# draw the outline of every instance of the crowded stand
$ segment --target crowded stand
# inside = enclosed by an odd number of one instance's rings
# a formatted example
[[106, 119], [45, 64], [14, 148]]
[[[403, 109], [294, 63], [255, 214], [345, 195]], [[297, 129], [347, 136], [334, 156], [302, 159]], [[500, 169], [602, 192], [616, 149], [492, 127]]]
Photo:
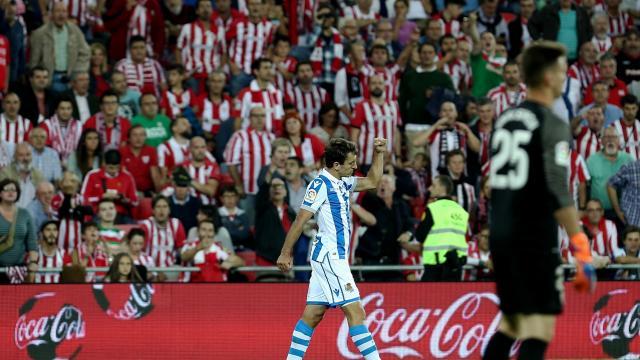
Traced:
[[[0, 283], [137, 282], [307, 281], [309, 272], [237, 271], [242, 266], [275, 266], [287, 233], [308, 196], [316, 175], [322, 170], [324, 149], [336, 138], [356, 143], [359, 176], [366, 175], [373, 162], [376, 138], [387, 138], [383, 177], [374, 191], [353, 194], [346, 226], [352, 226], [349, 259], [352, 265], [423, 265], [423, 270], [356, 272], [357, 281], [485, 281], [493, 279], [488, 227], [491, 185], [503, 182], [506, 175], [492, 172], [491, 161], [505, 164], [509, 159], [492, 155], [492, 142], [519, 149], [510, 139], [493, 139], [494, 124], [500, 115], [523, 102], [527, 93], [520, 68], [523, 48], [538, 40], [558, 41], [567, 49], [569, 64], [563, 95], [554, 102], [553, 113], [570, 125], [574, 141], [568, 152], [569, 189], [588, 235], [600, 280], [639, 280], [639, 270], [607, 268], [613, 264], [640, 264], [640, 0], [0, 0], [0, 269]], [[313, 221], [306, 224], [293, 252], [294, 265], [308, 265], [317, 228]], [[564, 264], [574, 264], [567, 233], [559, 227], [558, 242]], [[466, 221], [447, 235], [441, 234], [451, 213]], [[181, 266], [197, 267], [199, 271], [174, 271]], [[109, 272], [87, 269], [110, 266]]]

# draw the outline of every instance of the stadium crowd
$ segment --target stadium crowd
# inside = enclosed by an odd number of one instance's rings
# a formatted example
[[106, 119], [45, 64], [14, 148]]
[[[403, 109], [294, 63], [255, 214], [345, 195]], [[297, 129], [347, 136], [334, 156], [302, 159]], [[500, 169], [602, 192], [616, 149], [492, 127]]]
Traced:
[[[640, 2], [630, 0], [37, 0], [0, 0], [0, 267], [7, 267], [1, 282], [119, 281], [221, 281], [281, 277], [277, 274], [236, 273], [229, 270], [242, 265], [274, 265], [288, 231], [304, 199], [306, 187], [321, 167], [324, 148], [333, 138], [347, 138], [358, 145], [359, 174], [365, 175], [373, 159], [373, 138], [388, 138], [385, 173], [376, 191], [358, 194], [352, 200], [351, 262], [358, 265], [423, 264], [415, 243], [424, 241], [425, 207], [435, 199], [451, 197], [468, 213], [467, 246], [456, 276], [465, 280], [491, 280], [488, 219], [492, 127], [500, 113], [523, 102], [527, 91], [519, 73], [520, 51], [536, 39], [558, 41], [566, 46], [570, 63], [564, 94], [555, 102], [554, 113], [571, 124], [574, 137], [568, 186], [583, 217], [602, 279], [638, 279], [638, 270], [609, 271], [608, 263], [640, 264], [640, 123], [638, 113], [640, 86]], [[424, 271], [361, 273], [363, 280], [420, 280]], [[310, 243], [316, 230], [309, 225], [295, 248], [295, 265], [308, 264]], [[198, 266], [200, 273], [147, 272], [146, 267], [169, 267], [177, 265]], [[559, 242], [565, 262], [571, 263], [568, 238], [560, 231]], [[84, 267], [111, 266], [108, 273], [83, 273]], [[37, 269], [63, 267], [63, 273], [38, 273]], [[308, 274], [296, 272], [295, 279], [305, 280]]]

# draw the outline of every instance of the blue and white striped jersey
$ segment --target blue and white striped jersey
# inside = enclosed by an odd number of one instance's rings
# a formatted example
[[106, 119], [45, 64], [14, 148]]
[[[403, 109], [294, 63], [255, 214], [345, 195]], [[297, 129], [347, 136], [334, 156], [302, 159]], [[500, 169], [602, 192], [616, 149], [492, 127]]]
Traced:
[[319, 174], [307, 187], [301, 208], [315, 214], [319, 229], [312, 246], [312, 260], [321, 262], [328, 252], [331, 259], [348, 259], [349, 245], [352, 231], [351, 220], [350, 197], [356, 186], [357, 178], [353, 176], [337, 179], [324, 168]]

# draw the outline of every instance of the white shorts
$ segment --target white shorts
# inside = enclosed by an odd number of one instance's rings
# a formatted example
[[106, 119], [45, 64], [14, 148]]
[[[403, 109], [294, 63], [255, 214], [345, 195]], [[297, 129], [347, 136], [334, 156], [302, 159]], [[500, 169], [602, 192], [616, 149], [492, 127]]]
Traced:
[[356, 301], [360, 301], [360, 296], [359, 291], [356, 285], [347, 260], [343, 259], [332, 258], [328, 252], [320, 261], [311, 260], [311, 264], [312, 272], [307, 297], [307, 305], [325, 305], [331, 307], [343, 306]]

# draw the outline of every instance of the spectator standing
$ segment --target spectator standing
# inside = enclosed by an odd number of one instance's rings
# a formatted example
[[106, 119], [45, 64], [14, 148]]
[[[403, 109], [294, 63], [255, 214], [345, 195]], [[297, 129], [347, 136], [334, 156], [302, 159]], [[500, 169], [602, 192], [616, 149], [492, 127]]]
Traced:
[[609, 35], [616, 37], [624, 35], [627, 30], [633, 28], [633, 20], [629, 14], [621, 8], [622, 1], [618, 0], [605, 0], [600, 4], [594, 7], [595, 10], [605, 11], [608, 16], [609, 22]]
[[137, 37], [142, 39], [142, 43], [144, 46], [144, 53], [148, 54], [156, 58], [160, 58], [164, 49], [165, 35], [165, 25], [163, 16], [158, 0], [109, 0], [105, 2], [105, 12], [102, 16], [104, 21], [105, 28], [111, 35], [109, 51], [109, 57], [115, 61], [125, 58], [127, 52], [127, 46], [132, 47], [132, 40]]
[[[183, 25], [190, 23], [196, 19], [195, 9], [194, 8], [195, 2], [193, 1], [186, 3], [180, 0], [161, 0], [160, 4], [163, 14], [165, 22], [166, 36], [165, 43], [166, 43], [163, 60], [172, 63], [178, 61], [175, 57], [175, 51], [178, 38]], [[216, 4], [220, 2], [217, 0]]]
[[66, 167], [69, 157], [77, 150], [82, 134], [82, 126], [81, 122], [72, 117], [73, 110], [72, 101], [69, 97], [61, 97], [58, 101], [55, 114], [39, 125], [45, 130], [46, 136], [46, 144], [56, 151], [62, 165]]
[[237, 190], [234, 186], [229, 186], [222, 189], [221, 196], [222, 205], [218, 209], [222, 224], [228, 231], [231, 237], [235, 249], [251, 248], [254, 246], [251, 242], [250, 221], [245, 211], [238, 207], [239, 198]]
[[[469, 43], [465, 40], [457, 41], [452, 35], [448, 34], [440, 38], [442, 53], [439, 57], [438, 68], [447, 74], [451, 79], [457, 92], [460, 93], [467, 93], [470, 89], [472, 75], [471, 70], [467, 62], [469, 54]], [[457, 50], [460, 45], [466, 49]]]
[[[148, 56], [145, 40], [143, 37], [136, 35], [129, 40], [129, 57], [123, 58], [123, 56], [115, 57], [111, 55], [111, 59], [122, 59], [113, 67], [125, 75], [126, 82], [128, 87], [141, 93], [148, 93], [158, 94], [158, 88], [164, 85], [166, 82], [163, 69], [159, 62]], [[147, 1], [155, 2], [155, 0], [149, 0]]]
[[36, 230], [32, 219], [28, 211], [23, 208], [18, 206], [18, 200], [21, 196], [21, 190], [18, 182], [9, 178], [4, 177], [0, 182], [0, 235], [9, 237], [0, 246], [0, 266], [7, 267], [23, 266], [27, 262], [27, 275], [15, 268], [8, 272], [0, 275], [0, 282], [7, 283], [33, 282], [35, 273], [38, 269], [38, 250]]
[[370, 97], [369, 99], [364, 99], [355, 105], [353, 115], [351, 122], [351, 140], [358, 145], [358, 163], [367, 168], [372, 164], [374, 156], [374, 139], [379, 138], [383, 138], [387, 139], [387, 151], [392, 157], [400, 159], [401, 155], [401, 137], [399, 128], [402, 124], [402, 120], [397, 102], [392, 100], [387, 100], [385, 96], [385, 83], [383, 77], [377, 74], [372, 76], [368, 80], [368, 90]]
[[188, 24], [182, 26], [177, 42], [177, 51], [181, 52], [175, 57], [179, 59], [187, 73], [195, 79], [200, 81], [204, 84], [208, 75], [222, 66], [226, 56], [226, 50], [225, 27], [212, 19], [212, 14], [213, 10], [211, 1], [205, 0], [196, 1], [196, 20]]
[[3, 112], [0, 116], [0, 139], [4, 142], [15, 144], [27, 141], [28, 135], [32, 128], [32, 122], [28, 119], [19, 114], [21, 107], [21, 101], [19, 96], [13, 92], [8, 92], [2, 100], [2, 106]]
[[51, 210], [55, 212], [59, 223], [59, 228], [58, 247], [66, 253], [70, 253], [80, 245], [82, 237], [82, 227], [86, 215], [93, 214], [92, 208], [86, 206], [82, 206], [82, 198], [79, 193], [80, 185], [80, 179], [74, 172], [66, 171], [63, 175], [60, 185], [60, 191], [54, 195], [51, 201]]
[[560, 0], [555, 4], [548, 4], [541, 10], [535, 13], [529, 22], [528, 27], [531, 35], [534, 40], [541, 39], [560, 42], [567, 48], [568, 56], [568, 60], [575, 60], [578, 56], [578, 50], [582, 44], [591, 40], [593, 33], [589, 16], [583, 8], [578, 5], [574, 4], [572, 0]]
[[146, 131], [147, 136], [145, 144], [156, 148], [170, 137], [170, 125], [171, 121], [163, 114], [159, 113], [159, 106], [157, 98], [153, 93], [146, 93], [141, 96], [140, 101], [141, 113], [132, 119], [132, 125], [141, 125]]
[[226, 84], [226, 75], [220, 69], [208, 74], [207, 88], [207, 92], [201, 96], [197, 101], [196, 110], [196, 114], [202, 125], [202, 129], [205, 133], [209, 133], [215, 136], [219, 133], [223, 122], [236, 118], [240, 115], [234, 105], [233, 100], [228, 94], [224, 93], [224, 89]]
[[478, 33], [488, 32], [494, 35], [498, 39], [506, 40], [508, 36], [508, 30], [507, 23], [498, 11], [499, 0], [479, 0], [480, 7], [478, 13], [478, 20], [476, 26]]
[[636, 92], [636, 96], [638, 96], [638, 89], [640, 86], [640, 33], [638, 30], [628, 29], [625, 35], [623, 48], [618, 54], [616, 58], [617, 68], [617, 78], [625, 82], [630, 90], [633, 88]]
[[314, 76], [312, 65], [309, 61], [297, 62], [295, 69], [296, 80], [297, 84], [289, 89], [286, 94], [285, 101], [294, 105], [297, 111], [303, 118], [306, 132], [312, 130], [318, 123], [319, 110], [321, 109], [322, 105], [326, 104], [329, 100], [327, 91], [323, 88], [313, 84]]
[[275, 87], [281, 91], [283, 95], [288, 93], [294, 85], [294, 79], [297, 62], [296, 58], [290, 55], [291, 49], [291, 44], [288, 38], [277, 35], [271, 49], [269, 58], [273, 63], [275, 71], [275, 78], [274, 83]]
[[499, 85], [503, 81], [502, 74], [502, 67], [506, 62], [506, 58], [497, 53], [497, 48], [496, 37], [491, 32], [485, 31], [479, 35], [476, 29], [475, 25], [477, 18], [474, 14], [470, 14], [468, 23], [469, 33], [472, 40], [472, 50], [469, 62], [472, 70], [473, 78], [472, 95], [477, 98], [486, 96], [489, 90]]
[[195, 137], [191, 139], [189, 148], [190, 152], [190, 159], [181, 165], [186, 169], [192, 180], [190, 184], [192, 195], [198, 197], [203, 205], [211, 204], [215, 204], [215, 197], [219, 186], [221, 173], [220, 168], [213, 158], [207, 155], [206, 143], [203, 137]]
[[312, 34], [310, 43], [313, 47], [310, 57], [310, 61], [312, 65], [314, 78], [328, 93], [329, 96], [333, 96], [335, 80], [337, 72], [343, 67], [344, 59], [344, 40], [337, 28], [338, 24], [338, 17], [333, 7], [330, 4], [324, 3], [318, 5], [314, 19], [316, 31]]
[[[626, 225], [640, 226], [640, 205], [638, 201], [640, 198], [640, 161], [636, 160], [625, 165], [613, 176], [608, 181], [607, 186], [607, 190], [612, 207], [620, 221]], [[617, 198], [620, 193], [620, 199]]]
[[416, 152], [420, 151], [420, 145], [415, 145], [414, 140], [421, 133], [427, 130], [434, 121], [430, 119], [425, 110], [427, 103], [427, 99], [426, 94], [428, 89], [432, 89], [436, 87], [440, 87], [455, 91], [453, 84], [449, 76], [442, 72], [437, 70], [434, 60], [436, 54], [434, 46], [429, 44], [422, 44], [419, 49], [420, 59], [420, 65], [415, 69], [408, 70], [404, 75], [400, 85], [399, 100], [399, 106], [405, 126], [405, 133], [407, 138], [408, 148], [408, 156], [411, 160]]
[[4, 21], [0, 21], [0, 34], [4, 35], [8, 40], [10, 57], [9, 61], [9, 75], [8, 79], [10, 84], [19, 80], [26, 72], [26, 51], [28, 43], [26, 25], [21, 16], [17, 14], [17, 6], [16, 2], [5, 2], [4, 13]]
[[603, 145], [602, 150], [595, 153], [587, 159], [587, 167], [591, 177], [590, 198], [600, 200], [605, 211], [605, 216], [609, 219], [616, 219], [617, 215], [614, 210], [608, 196], [607, 186], [609, 179], [617, 173], [625, 165], [633, 161], [629, 155], [619, 149], [619, 136], [614, 127], [609, 127], [604, 130], [601, 140]]
[[32, 151], [30, 145], [27, 143], [20, 143], [15, 146], [14, 158], [10, 165], [3, 168], [0, 172], [0, 178], [7, 178], [16, 181], [20, 186], [20, 196], [18, 200], [17, 205], [25, 209], [31, 201], [35, 198], [37, 185], [41, 182], [45, 180], [42, 174], [38, 170], [34, 168], [32, 161]]
[[102, 156], [102, 144], [98, 132], [93, 129], [88, 129], [83, 131], [79, 141], [77, 149], [70, 155], [67, 164], [67, 170], [73, 172], [79, 179], [83, 179], [86, 174], [91, 171], [100, 168]]
[[371, 75], [372, 69], [366, 62], [365, 47], [364, 43], [359, 41], [350, 44], [348, 51], [349, 63], [337, 72], [335, 78], [334, 101], [340, 110], [342, 123], [348, 124], [353, 115], [352, 113], [356, 104], [365, 98], [367, 90], [367, 77]]
[[158, 164], [160, 173], [163, 180], [167, 179], [176, 167], [182, 164], [188, 160], [190, 155], [189, 147], [190, 143], [189, 138], [191, 135], [191, 128], [187, 118], [183, 116], [178, 116], [171, 124], [171, 131], [173, 135], [170, 139], [166, 141], [157, 148]]
[[62, 178], [62, 167], [59, 155], [55, 150], [50, 147], [46, 146], [47, 138], [46, 132], [43, 128], [37, 127], [32, 130], [29, 134], [29, 143], [32, 149], [32, 166], [41, 173], [45, 180], [55, 183]]
[[488, 92], [487, 97], [493, 101], [495, 105], [495, 114], [497, 118], [505, 111], [511, 108], [514, 108], [524, 101], [527, 92], [526, 85], [521, 81], [519, 66], [516, 62], [507, 62], [503, 68], [503, 75], [504, 81], [502, 84]]
[[519, 0], [520, 10], [516, 18], [508, 23], [508, 38], [509, 58], [514, 59], [519, 55], [524, 47], [529, 44], [532, 40], [528, 27], [529, 20], [531, 19], [536, 9], [536, 5], [534, 0]]
[[[57, 220], [57, 215], [52, 206], [52, 202], [55, 189], [53, 185], [49, 182], [43, 181], [36, 186], [36, 198], [32, 201], [29, 204], [26, 208], [30, 213], [36, 229], [41, 229], [42, 225], [49, 221]], [[57, 225], [56, 227], [56, 236], [57, 234]], [[56, 241], [57, 243], [57, 236]]]
[[107, 91], [102, 96], [100, 100], [100, 107], [101, 111], [97, 113], [86, 121], [83, 126], [83, 130], [95, 129], [100, 136], [101, 143], [105, 150], [110, 149], [117, 149], [121, 146], [126, 144], [128, 134], [131, 124], [129, 120], [118, 115], [118, 97], [113, 91]]
[[237, 96], [238, 111], [241, 115], [236, 124], [236, 128], [242, 127], [244, 129], [249, 127], [248, 117], [251, 109], [258, 105], [262, 106], [266, 113], [265, 126], [266, 130], [275, 134], [281, 133], [282, 125], [282, 120], [284, 116], [283, 101], [283, 95], [281, 91], [275, 87], [273, 83], [274, 75], [273, 65], [272, 61], [266, 58], [258, 58], [251, 66], [252, 73], [255, 77], [247, 88], [244, 88]]
[[51, 15], [51, 20], [33, 32], [30, 39], [31, 43], [29, 64], [31, 68], [38, 65], [43, 66], [48, 72], [51, 82], [51, 87], [54, 92], [60, 93], [68, 89], [68, 82], [74, 72], [85, 72], [89, 70], [90, 49], [80, 28], [75, 24], [68, 21], [68, 10], [66, 4], [61, 2], [52, 2]]
[[[57, 246], [58, 230], [58, 223], [54, 221], [50, 220], [38, 227], [40, 236], [38, 252], [38, 269], [52, 269], [61, 268], [63, 265], [64, 254]], [[44, 283], [48, 284], [53, 283], [58, 283], [60, 278], [60, 273], [37, 273], [35, 276], [35, 283]]]
[[243, 13], [236, 9], [231, 6], [231, 0], [217, 0], [215, 6], [216, 4], [216, 9], [212, 12], [211, 17], [211, 21], [217, 25], [223, 27], [227, 32], [230, 30], [230, 26], [235, 22], [239, 22], [243, 20], [246, 20], [247, 16]]
[[637, 98], [633, 95], [626, 95], [621, 99], [621, 103], [623, 112], [623, 117], [612, 124], [620, 135], [620, 144], [623, 150], [629, 154], [630, 154], [633, 160], [640, 160], [640, 122], [637, 118], [638, 108], [638, 103]]
[[121, 168], [121, 156], [118, 150], [112, 149], [104, 153], [104, 167], [88, 172], [85, 176], [81, 191], [82, 196], [86, 205], [92, 206], [95, 212], [100, 199], [110, 199], [114, 201], [116, 205], [118, 214], [122, 216], [128, 216], [130, 208], [138, 205], [138, 198], [135, 186], [135, 181], [131, 175]]
[[578, 60], [568, 68], [568, 76], [577, 80], [580, 81], [581, 87], [581, 91], [584, 93], [591, 86], [593, 82], [599, 79], [600, 75], [600, 70], [597, 64], [598, 58], [598, 53], [596, 48], [592, 42], [585, 42], [580, 47]]
[[64, 93], [71, 98], [73, 103], [73, 114], [74, 118], [78, 119], [83, 123], [84, 123], [99, 110], [99, 105], [98, 100], [94, 94], [89, 92], [90, 80], [90, 74], [86, 71], [76, 71], [70, 76], [71, 84], [71, 89], [70, 89]]
[[145, 145], [146, 135], [145, 129], [139, 125], [135, 125], [129, 129], [127, 145], [121, 147], [119, 150], [122, 157], [122, 162], [124, 170], [131, 174], [135, 182], [136, 190], [143, 196], [149, 196], [154, 192], [160, 189], [162, 180], [160, 171], [158, 167], [158, 163], [157, 150], [150, 146]]

